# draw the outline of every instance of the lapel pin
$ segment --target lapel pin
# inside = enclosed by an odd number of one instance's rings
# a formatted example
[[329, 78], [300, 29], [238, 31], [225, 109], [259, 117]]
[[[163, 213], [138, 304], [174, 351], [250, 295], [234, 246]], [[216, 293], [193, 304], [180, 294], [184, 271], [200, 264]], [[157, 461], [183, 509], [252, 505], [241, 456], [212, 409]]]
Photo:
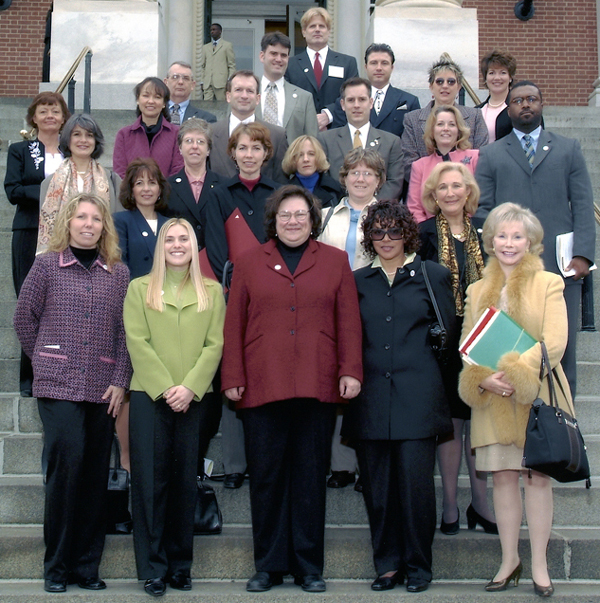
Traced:
[[295, 99], [298, 97], [297, 93], [293, 93], [292, 97]]
[[277, 264], [274, 267], [275, 270], [281, 270], [281, 265]]
[[546, 151], [550, 150], [549, 149], [549, 148], [546, 144], [544, 147], [543, 145], [543, 150]]
[[410, 276], [413, 277], [415, 276], [415, 271], [413, 270], [410, 271]]
[[146, 231], [142, 231], [142, 236], [146, 237], [148, 236], [148, 232]]
[[181, 183], [182, 179], [178, 177], [178, 178], [175, 179], [176, 184], [177, 183]]

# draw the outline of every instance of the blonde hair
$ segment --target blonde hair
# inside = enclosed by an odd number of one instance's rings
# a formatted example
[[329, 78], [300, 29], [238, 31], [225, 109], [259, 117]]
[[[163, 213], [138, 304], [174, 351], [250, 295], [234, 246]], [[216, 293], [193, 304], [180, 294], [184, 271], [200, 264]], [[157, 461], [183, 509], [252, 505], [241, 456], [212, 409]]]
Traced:
[[192, 251], [192, 258], [186, 274], [179, 286], [177, 293], [178, 297], [189, 279], [195, 290], [198, 301], [198, 313], [211, 307], [211, 300], [206, 289], [200, 269], [197, 248], [197, 240], [193, 228], [189, 222], [182, 218], [172, 218], [163, 225], [158, 234], [152, 269], [149, 274], [149, 283], [146, 298], [146, 306], [161, 313], [164, 309], [163, 292], [166, 273], [165, 243], [168, 232], [172, 226], [179, 225], [183, 226], [188, 234]]
[[73, 218], [79, 205], [85, 201], [96, 206], [101, 213], [103, 226], [101, 235], [97, 245], [98, 252], [109, 268], [121, 261], [121, 253], [118, 243], [118, 237], [109, 206], [98, 196], [88, 193], [81, 193], [70, 199], [60, 210], [55, 222], [54, 229], [48, 245], [48, 251], [62, 252], [70, 245], [70, 222]]
[[440, 106], [431, 111], [426, 122], [424, 133], [424, 140], [428, 154], [432, 154], [436, 151], [437, 145], [434, 136], [434, 127], [437, 121], [439, 114], [443, 112], [453, 113], [458, 130], [458, 135], [455, 147], [460, 150], [470, 149], [472, 145], [469, 140], [470, 133], [470, 129], [466, 124], [462, 115], [459, 109], [453, 106]]
[[332, 26], [332, 18], [330, 14], [324, 8], [320, 7], [316, 7], [308, 9], [301, 18], [301, 29], [305, 30], [313, 19], [317, 18], [321, 18], [325, 23], [328, 29], [331, 30]]
[[301, 135], [294, 140], [288, 148], [282, 161], [282, 168], [285, 174], [290, 176], [296, 173], [303, 143], [309, 141], [312, 145], [315, 152], [316, 170], [318, 173], [325, 172], [329, 169], [330, 165], [321, 144], [315, 137], [307, 135]]
[[494, 250], [493, 239], [497, 232], [501, 224], [508, 222], [517, 222], [523, 226], [530, 244], [529, 253], [535, 256], [540, 256], [543, 250], [542, 239], [543, 241], [543, 228], [539, 220], [532, 211], [515, 203], [506, 202], [494, 208], [489, 214], [483, 226], [482, 239], [485, 252], [490, 256], [494, 255]]
[[444, 174], [451, 171], [456, 171], [460, 173], [463, 179], [464, 184], [468, 189], [468, 194], [464, 209], [469, 215], [473, 215], [477, 209], [480, 196], [480, 189], [473, 175], [463, 164], [456, 162], [443, 162], [435, 166], [425, 183], [423, 192], [422, 201], [423, 206], [427, 211], [436, 215], [441, 211], [436, 202], [435, 194], [439, 181]]

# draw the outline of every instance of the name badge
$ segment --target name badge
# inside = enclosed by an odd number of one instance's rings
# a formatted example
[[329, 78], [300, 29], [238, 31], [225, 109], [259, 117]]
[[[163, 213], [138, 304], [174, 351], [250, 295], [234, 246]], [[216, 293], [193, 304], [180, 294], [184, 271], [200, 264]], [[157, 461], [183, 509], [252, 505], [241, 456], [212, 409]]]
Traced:
[[344, 79], [344, 68], [340, 66], [336, 66], [330, 65], [328, 69], [328, 76], [331, 77], [339, 78]]

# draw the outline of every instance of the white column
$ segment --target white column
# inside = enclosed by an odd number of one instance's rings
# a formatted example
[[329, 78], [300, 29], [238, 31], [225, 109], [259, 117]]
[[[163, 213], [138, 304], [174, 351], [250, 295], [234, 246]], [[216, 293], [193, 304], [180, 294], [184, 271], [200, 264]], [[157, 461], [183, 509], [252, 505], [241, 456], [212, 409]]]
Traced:
[[159, 53], [159, 69], [163, 69], [158, 76], [165, 77], [168, 66], [174, 61], [181, 60], [194, 65], [194, 36], [195, 32], [194, 9], [194, 0], [163, 0], [164, 10], [164, 21], [166, 32], [166, 39], [165, 52]]
[[[360, 75], [362, 72], [362, 67], [365, 47], [369, 0], [337, 0], [333, 2], [329, 0], [328, 7], [334, 18], [334, 26], [332, 46], [338, 51], [356, 57]], [[334, 10], [331, 10], [332, 5]]]

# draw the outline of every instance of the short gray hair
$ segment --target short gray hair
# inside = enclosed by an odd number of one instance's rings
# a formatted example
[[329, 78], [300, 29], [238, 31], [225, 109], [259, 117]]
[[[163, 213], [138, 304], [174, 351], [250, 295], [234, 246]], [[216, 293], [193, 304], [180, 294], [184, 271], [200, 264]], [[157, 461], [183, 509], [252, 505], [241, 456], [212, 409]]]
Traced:
[[178, 133], [178, 146], [181, 147], [184, 137], [188, 135], [191, 132], [199, 132], [204, 135], [207, 141], [209, 150], [212, 148], [212, 129], [209, 123], [202, 119], [192, 117], [184, 121], [180, 127]]
[[70, 157], [72, 153], [69, 148], [70, 140], [73, 130], [78, 126], [92, 134], [95, 139], [95, 147], [91, 155], [92, 159], [97, 159], [103, 154], [105, 140], [101, 130], [98, 124], [90, 114], [73, 114], [67, 121], [60, 134], [59, 145], [59, 149], [65, 157]]

